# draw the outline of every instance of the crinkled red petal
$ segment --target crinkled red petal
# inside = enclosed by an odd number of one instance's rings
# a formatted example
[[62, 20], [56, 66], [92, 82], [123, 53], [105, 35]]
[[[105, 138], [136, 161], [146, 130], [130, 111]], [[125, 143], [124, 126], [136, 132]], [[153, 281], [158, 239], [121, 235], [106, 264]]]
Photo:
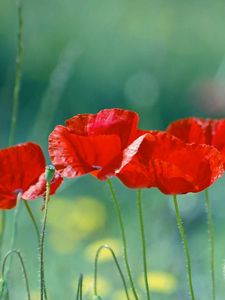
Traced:
[[173, 122], [168, 126], [167, 131], [168, 132], [173, 135], [180, 139], [186, 143], [208, 144], [210, 143], [211, 138], [211, 134], [209, 128], [210, 124], [210, 120], [208, 119], [202, 120], [204, 119], [196, 118], [186, 118], [184, 119], [178, 120], [174, 122]]
[[212, 133], [212, 143], [211, 141], [212, 146], [216, 147], [221, 153], [223, 157], [224, 163], [224, 168], [225, 166], [225, 121], [224, 119], [222, 120], [213, 120]]
[[[27, 200], [34, 200], [39, 197], [45, 196], [46, 192], [46, 181], [45, 172], [41, 174], [36, 183], [29, 187], [27, 191], [25, 191], [22, 195], [22, 199]], [[54, 177], [52, 181], [51, 182], [50, 191], [50, 195], [53, 195], [61, 184], [63, 180], [62, 176], [57, 172], [56, 172]]]
[[139, 118], [137, 113], [132, 111], [115, 108], [111, 109], [106, 109], [102, 110], [96, 114], [83, 114], [77, 115], [70, 119], [66, 121], [66, 126], [68, 130], [77, 135], [87, 136], [106, 135], [117, 135], [120, 139], [122, 148], [125, 148], [136, 136], [138, 128], [138, 124]]
[[158, 187], [164, 194], [182, 194], [190, 192], [198, 192], [208, 187], [223, 175], [223, 166], [221, 154], [213, 147], [205, 145], [190, 144], [186, 144], [170, 134], [161, 132], [152, 132], [144, 136], [135, 154], [129, 150], [133, 147], [132, 143], [124, 152], [124, 159], [127, 163], [123, 164], [122, 168], [117, 171], [117, 175], [124, 184], [131, 188]]
[[71, 178], [95, 171], [100, 171], [111, 165], [108, 171], [110, 174], [114, 168], [118, 167], [121, 162], [121, 145], [119, 137], [114, 134], [108, 135], [82, 136], [72, 133], [65, 127], [61, 126], [57, 126], [49, 136], [49, 153], [53, 164], [63, 177], [67, 177]]
[[187, 118], [183, 119], [171, 123], [167, 129], [167, 132], [177, 137], [183, 141], [187, 143], [207, 144], [215, 147], [221, 152], [223, 159], [225, 168], [225, 119], [217, 120], [210, 119], [194, 118]]

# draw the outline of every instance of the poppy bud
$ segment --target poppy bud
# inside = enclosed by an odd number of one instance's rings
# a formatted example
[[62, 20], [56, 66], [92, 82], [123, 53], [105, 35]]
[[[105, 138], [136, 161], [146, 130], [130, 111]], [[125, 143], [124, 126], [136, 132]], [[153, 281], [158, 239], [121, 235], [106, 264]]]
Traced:
[[47, 183], [49, 183], [49, 185], [54, 177], [55, 173], [55, 167], [53, 165], [50, 165], [46, 166], [45, 176], [46, 178]]

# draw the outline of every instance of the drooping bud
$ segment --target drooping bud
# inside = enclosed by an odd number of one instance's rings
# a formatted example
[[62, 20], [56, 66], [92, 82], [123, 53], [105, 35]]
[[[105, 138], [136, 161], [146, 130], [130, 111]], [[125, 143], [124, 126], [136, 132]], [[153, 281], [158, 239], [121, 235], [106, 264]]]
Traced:
[[50, 165], [46, 166], [46, 169], [45, 174], [47, 183], [49, 183], [49, 185], [54, 177], [55, 173], [55, 167], [53, 165]]

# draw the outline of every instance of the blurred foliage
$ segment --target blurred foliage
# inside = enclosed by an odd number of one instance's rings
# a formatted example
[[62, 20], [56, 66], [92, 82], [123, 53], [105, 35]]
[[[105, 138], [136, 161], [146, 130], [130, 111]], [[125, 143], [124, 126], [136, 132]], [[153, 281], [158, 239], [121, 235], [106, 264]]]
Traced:
[[[225, 109], [225, 90], [220, 86], [225, 74], [224, 55], [225, 43], [223, 31], [225, 20], [225, 1], [195, 1], [183, 2], [177, 0], [169, 1], [130, 1], [126, 0], [104, 1], [73, 1], [69, 0], [61, 1], [24, 1], [25, 37], [25, 53], [22, 98], [19, 127], [20, 137], [18, 141], [28, 136], [37, 139], [46, 146], [46, 137], [55, 124], [64, 122], [66, 118], [78, 113], [95, 112], [102, 108], [119, 106], [137, 110], [142, 116], [141, 126], [163, 128], [173, 119], [193, 114], [205, 116], [209, 115], [222, 116]], [[0, 61], [1, 73], [0, 77], [2, 110], [1, 119], [1, 136], [7, 135], [9, 122], [11, 94], [14, 73], [16, 18], [15, 1], [2, 0], [0, 4]], [[35, 123], [39, 123], [39, 130], [44, 129], [41, 136]]]
[[[144, 0], [140, 1], [120, 0], [73, 0], [24, 1], [24, 45], [25, 45], [22, 88], [16, 141], [21, 142], [29, 139], [39, 142], [47, 153], [47, 137], [56, 124], [63, 124], [66, 119], [78, 113], [90, 112], [94, 113], [103, 108], [110, 107], [121, 107], [139, 111], [141, 126], [146, 128], [165, 129], [171, 120], [191, 115], [217, 117], [224, 117], [225, 109], [225, 41], [224, 36], [225, 14], [225, 2], [221, 0], [212, 1]], [[66, 181], [58, 195], [51, 200], [46, 251], [47, 283], [49, 287], [50, 299], [72, 299], [75, 294], [78, 274], [84, 273], [85, 287], [90, 288], [93, 265], [86, 255], [92, 256], [96, 243], [115, 242], [119, 237], [119, 229], [108, 191], [104, 184], [88, 176], [76, 180]], [[152, 288], [155, 300], [184, 300], [188, 299], [183, 249], [180, 241], [171, 200], [153, 189], [144, 192], [144, 204], [150, 275], [155, 273]], [[179, 196], [182, 214], [189, 243], [193, 265], [194, 284], [197, 299], [207, 299], [210, 292], [209, 252], [204, 201], [204, 194]], [[7, 144], [12, 106], [12, 92], [15, 70], [17, 20], [15, 0], [1, 0], [0, 8], [0, 146], [4, 148]], [[137, 283], [143, 271], [140, 262], [140, 245], [135, 192], [127, 190], [115, 181], [117, 191], [125, 219], [129, 245], [129, 254]], [[209, 190], [213, 206], [213, 217], [215, 222], [217, 299], [223, 299], [225, 293], [223, 272], [224, 250], [224, 178]], [[33, 294], [32, 300], [38, 299], [37, 245], [34, 230], [23, 208], [20, 217], [20, 228], [16, 243], [26, 257]], [[122, 300], [121, 283], [111, 260], [103, 260], [101, 266], [102, 282], [98, 284], [104, 298], [112, 300]], [[24, 292], [21, 282], [21, 274], [12, 271], [10, 282], [12, 299], [23, 299]], [[37, 201], [31, 205], [35, 210], [37, 217], [41, 218], [41, 201]], [[13, 214], [10, 210], [7, 215], [9, 224]], [[13, 259], [15, 271], [19, 267]], [[144, 292], [140, 285], [140, 292], [144, 298]], [[11, 236], [9, 227], [7, 237]], [[120, 263], [123, 258], [119, 255]]]

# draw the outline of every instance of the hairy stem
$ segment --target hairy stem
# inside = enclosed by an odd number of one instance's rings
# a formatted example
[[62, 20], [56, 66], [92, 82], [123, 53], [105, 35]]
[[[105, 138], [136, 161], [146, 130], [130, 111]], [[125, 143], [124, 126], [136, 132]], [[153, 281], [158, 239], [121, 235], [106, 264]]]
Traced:
[[212, 290], [212, 299], [214, 300], [216, 299], [215, 284], [215, 276], [214, 257], [214, 234], [212, 216], [211, 207], [209, 199], [209, 195], [208, 190], [207, 188], [205, 191], [205, 204], [207, 213], [208, 225], [209, 238], [210, 248], [210, 262], [211, 272]]
[[127, 272], [131, 286], [133, 294], [135, 299], [138, 300], [138, 296], [136, 290], [133, 280], [129, 263], [127, 249], [127, 244], [125, 231], [124, 224], [122, 216], [120, 207], [118, 202], [113, 188], [112, 183], [110, 179], [107, 180], [112, 197], [116, 210], [117, 215], [119, 222], [121, 233], [123, 243], [123, 247], [125, 263]]
[[191, 297], [192, 300], [195, 300], [194, 292], [193, 288], [192, 279], [191, 262], [190, 255], [187, 242], [185, 235], [183, 226], [181, 216], [179, 210], [177, 199], [176, 195], [174, 195], [174, 203], [176, 214], [176, 215], [178, 226], [183, 243], [186, 256], [187, 262], [187, 275], [189, 283], [189, 289]]
[[96, 253], [95, 259], [94, 270], [94, 295], [98, 296], [97, 285], [98, 265], [99, 256], [102, 250], [107, 249], [111, 254], [113, 258], [119, 273], [121, 278], [126, 296], [128, 300], [130, 300], [129, 293], [128, 295], [128, 290], [125, 278], [114, 251], [113, 250], [110, 246], [106, 245], [103, 245], [99, 247]]
[[48, 181], [46, 184], [46, 193], [45, 206], [44, 217], [41, 231], [40, 236], [40, 277], [40, 290], [41, 300], [43, 300], [45, 295], [45, 299], [47, 299], [47, 296], [45, 284], [44, 262], [44, 248], [45, 238], [46, 226], [48, 210], [48, 204], [50, 196], [50, 184]]
[[18, 250], [10, 250], [6, 255], [3, 260], [2, 269], [2, 277], [5, 278], [5, 268], [7, 260], [12, 254], [16, 254], [20, 262], [25, 281], [27, 295], [27, 299], [30, 300], [31, 300], [29, 284], [28, 277], [24, 261], [21, 254]]
[[138, 193], [138, 204], [139, 218], [141, 234], [142, 248], [143, 263], [144, 273], [145, 286], [146, 288], [147, 300], [150, 300], [150, 294], [148, 280], [148, 273], [147, 262], [146, 249], [146, 245], [145, 234], [143, 217], [142, 200], [142, 192], [139, 188]]
[[[39, 249], [40, 247], [40, 232], [38, 224], [33, 213], [29, 204], [27, 200], [23, 200], [24, 203], [28, 213], [31, 219], [32, 223], [34, 226], [37, 238]], [[44, 291], [45, 299], [47, 299], [47, 295], [46, 288], [44, 285]]]

